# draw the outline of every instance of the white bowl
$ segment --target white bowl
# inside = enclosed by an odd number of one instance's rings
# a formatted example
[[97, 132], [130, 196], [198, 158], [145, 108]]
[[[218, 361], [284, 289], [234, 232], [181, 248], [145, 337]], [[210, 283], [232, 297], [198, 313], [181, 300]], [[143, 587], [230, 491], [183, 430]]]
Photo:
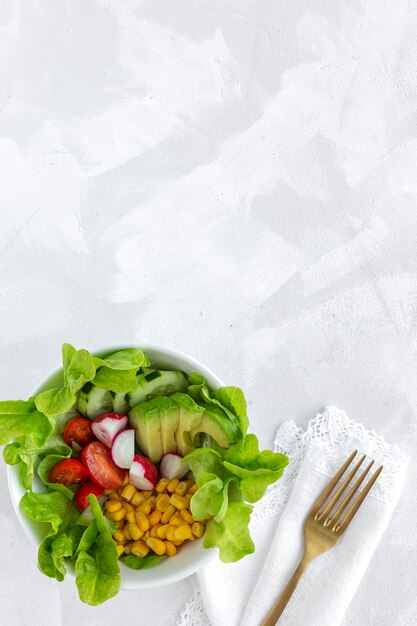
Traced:
[[[189, 576], [217, 557], [217, 549], [204, 549], [202, 539], [184, 544], [175, 557], [168, 558], [152, 568], [137, 571], [131, 569], [120, 563], [121, 589], [142, 589], [171, 584]], [[193, 371], [201, 373], [205, 376], [210, 387], [214, 389], [224, 385], [218, 377], [200, 362], [178, 351], [150, 345], [130, 346], [105, 347], [92, 353], [102, 357], [114, 351], [129, 347], [138, 347], [143, 349], [153, 364], [160, 369], [178, 369], [188, 373]], [[38, 546], [47, 531], [46, 525], [32, 521], [26, 517], [20, 509], [19, 502], [25, 491], [20, 483], [18, 475], [18, 466], [8, 466], [7, 470], [9, 491], [16, 514], [26, 534]], [[63, 384], [62, 367], [49, 376], [34, 393], [34, 396], [41, 391]], [[68, 572], [74, 576], [72, 569], [68, 567]], [[41, 491], [40, 480], [38, 486]], [[36, 486], [34, 482], [34, 491]]]

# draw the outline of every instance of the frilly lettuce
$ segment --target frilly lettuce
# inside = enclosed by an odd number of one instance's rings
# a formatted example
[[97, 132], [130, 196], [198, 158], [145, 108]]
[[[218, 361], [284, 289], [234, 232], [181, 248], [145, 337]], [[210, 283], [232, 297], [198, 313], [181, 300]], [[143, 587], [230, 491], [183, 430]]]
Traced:
[[120, 588], [120, 572], [117, 549], [96, 497], [91, 494], [87, 497], [91, 506], [98, 532], [97, 539], [88, 552], [84, 550], [80, 550], [75, 564], [76, 582], [80, 598], [83, 602], [95, 606], [116, 595]]
[[[243, 502], [243, 499], [252, 503], [260, 499], [268, 486], [280, 478], [288, 461], [287, 456], [269, 450], [259, 451], [257, 436], [249, 434], [226, 450], [214, 444], [212, 448], [197, 448], [183, 459], [192, 470], [199, 488], [192, 498], [190, 504], [193, 516], [198, 520], [202, 520], [209, 516], [214, 518], [208, 522], [204, 543], [206, 547], [219, 546], [221, 560], [229, 562], [239, 559], [253, 551], [248, 529], [251, 506]], [[235, 544], [234, 549], [231, 544]]]

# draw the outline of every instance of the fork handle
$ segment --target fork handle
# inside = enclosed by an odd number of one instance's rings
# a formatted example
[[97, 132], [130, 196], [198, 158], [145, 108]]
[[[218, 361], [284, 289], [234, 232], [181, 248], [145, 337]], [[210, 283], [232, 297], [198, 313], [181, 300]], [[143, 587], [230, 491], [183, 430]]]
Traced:
[[298, 566], [292, 575], [283, 591], [266, 618], [262, 623], [262, 626], [274, 626], [280, 617], [294, 592], [301, 578], [312, 560], [305, 552]]

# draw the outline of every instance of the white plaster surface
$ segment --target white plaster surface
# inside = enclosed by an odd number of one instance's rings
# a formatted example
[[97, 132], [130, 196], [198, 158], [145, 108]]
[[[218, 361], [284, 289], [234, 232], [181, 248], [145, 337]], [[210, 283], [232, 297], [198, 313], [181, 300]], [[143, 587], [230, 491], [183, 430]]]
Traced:
[[[284, 419], [294, 418], [302, 425], [326, 404], [335, 404], [414, 455], [417, 443], [417, 5], [410, 0], [228, 0], [122, 0], [6, 0], [0, 6], [0, 398], [26, 397], [57, 364], [62, 340], [89, 348], [118, 343], [155, 343], [181, 349], [206, 363], [226, 381], [243, 387], [249, 399], [252, 424], [265, 446], [270, 445], [276, 428]], [[37, 572], [35, 547], [28, 542], [13, 515], [1, 464], [0, 530], [1, 534], [0, 622], [18, 626], [134, 626], [173, 626], [189, 591], [189, 581], [153, 591], [125, 593], [95, 609], [78, 602], [73, 578], [59, 585]], [[344, 619], [343, 626], [414, 626], [417, 622], [416, 468], [412, 462], [408, 483], [391, 524]]]

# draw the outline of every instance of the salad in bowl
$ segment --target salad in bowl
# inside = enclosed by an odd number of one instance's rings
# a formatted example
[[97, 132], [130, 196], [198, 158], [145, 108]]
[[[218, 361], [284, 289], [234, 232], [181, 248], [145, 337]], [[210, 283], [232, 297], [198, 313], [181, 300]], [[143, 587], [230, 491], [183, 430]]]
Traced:
[[0, 402], [0, 444], [5, 445], [2, 456], [9, 465], [9, 487], [16, 512], [26, 531], [38, 544], [38, 568], [48, 576], [62, 582], [67, 571], [74, 575], [81, 601], [97, 605], [116, 595], [120, 588], [136, 588], [169, 583], [189, 575], [218, 554], [223, 563], [237, 561], [255, 550], [248, 528], [253, 503], [260, 499], [268, 486], [280, 478], [288, 461], [287, 456], [267, 450], [260, 451], [256, 435], [248, 432], [249, 423], [245, 398], [241, 388], [223, 385], [208, 369], [181, 353], [153, 348], [130, 347], [91, 353], [64, 343], [62, 347], [63, 367], [50, 377], [30, 399]]

